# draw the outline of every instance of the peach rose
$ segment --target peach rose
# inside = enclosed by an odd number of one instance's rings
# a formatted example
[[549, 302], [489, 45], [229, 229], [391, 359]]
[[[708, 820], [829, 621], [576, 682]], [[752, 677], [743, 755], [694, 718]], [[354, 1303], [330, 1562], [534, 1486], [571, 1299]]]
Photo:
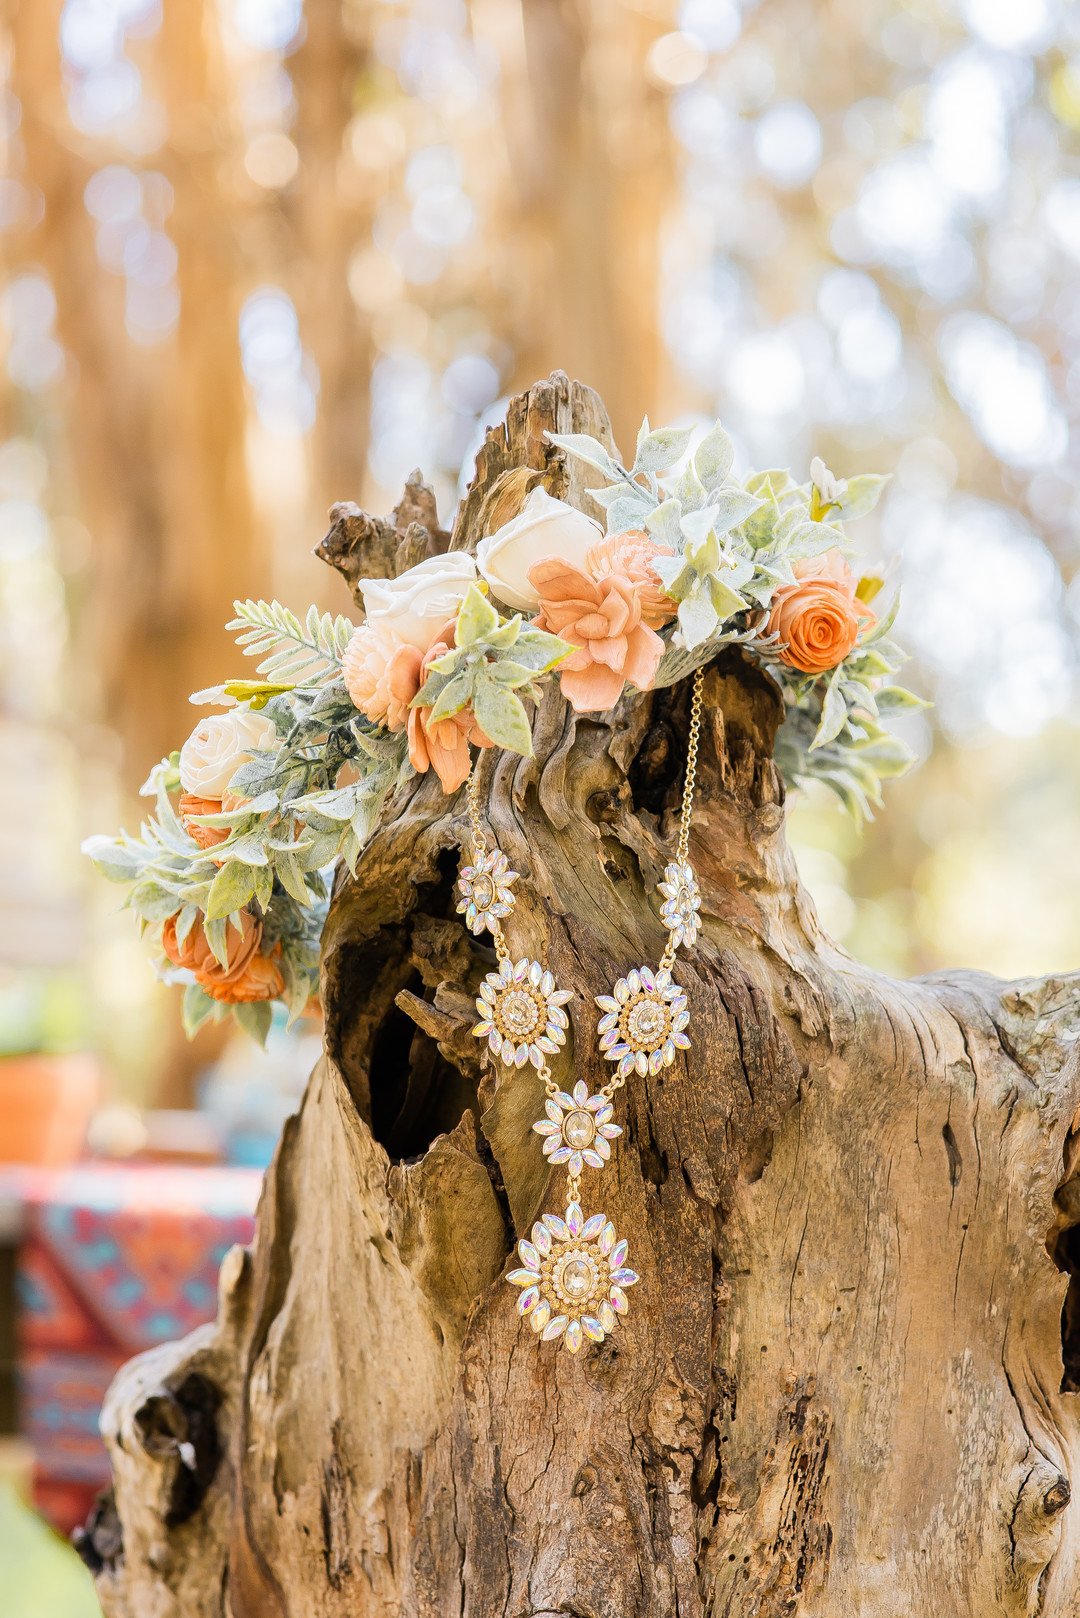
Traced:
[[[471, 707], [467, 707], [451, 718], [433, 722], [431, 707], [413, 707], [408, 713], [408, 744], [410, 761], [419, 774], [434, 768], [446, 793], [455, 792], [468, 777], [471, 765], [470, 743], [482, 747], [492, 747], [491, 741], [476, 723]], [[432, 663], [454, 646], [455, 621], [451, 620], [443, 628], [423, 658], [419, 671], [416, 690], [422, 687]]]
[[644, 690], [650, 686], [665, 647], [660, 637], [643, 622], [642, 601], [644, 585], [614, 571], [597, 578], [558, 558], [549, 556], [532, 566], [528, 577], [540, 595], [540, 610], [534, 626], [558, 635], [578, 648], [560, 666], [561, 689], [578, 712], [603, 711], [617, 703], [628, 680]]
[[834, 548], [819, 556], [795, 562], [793, 570], [797, 578], [794, 584], [780, 586], [774, 593], [769, 611], [768, 626], [784, 643], [778, 655], [788, 665], [812, 675], [833, 669], [854, 649], [863, 630], [875, 621], [873, 610], [856, 597], [857, 581], [839, 550]]
[[665, 591], [653, 564], [657, 557], [674, 555], [671, 547], [659, 545], [644, 532], [634, 530], [608, 536], [590, 549], [585, 558], [585, 568], [596, 580], [611, 574], [619, 574], [640, 586], [641, 620], [649, 629], [658, 630], [675, 617], [678, 606]]
[[197, 917], [182, 944], [177, 941], [175, 915], [163, 925], [161, 942], [164, 953], [175, 966], [190, 970], [209, 996], [226, 1003], [244, 1003], [274, 998], [284, 991], [284, 980], [276, 961], [277, 948], [270, 956], [260, 951], [263, 931], [262, 922], [245, 910], [242, 914], [240, 930], [230, 923], [226, 937], [228, 965], [223, 967], [212, 955], [201, 918]]
[[220, 798], [204, 798], [192, 793], [183, 793], [179, 799], [178, 811], [181, 822], [199, 848], [206, 851], [225, 841], [230, 834], [230, 828], [200, 825], [194, 817], [230, 812], [240, 808], [249, 800], [244, 795], [227, 792]]
[[410, 702], [419, 688], [423, 652], [412, 644], [401, 640], [394, 630], [379, 622], [363, 624], [354, 631], [343, 658], [342, 669], [348, 694], [354, 704], [372, 723], [382, 725], [392, 732], [403, 731], [407, 726]]

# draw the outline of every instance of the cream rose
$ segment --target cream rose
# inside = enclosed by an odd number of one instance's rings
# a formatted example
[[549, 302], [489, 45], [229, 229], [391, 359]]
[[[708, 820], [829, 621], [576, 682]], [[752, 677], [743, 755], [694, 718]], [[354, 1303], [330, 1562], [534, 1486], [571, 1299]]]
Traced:
[[531, 612], [538, 607], [540, 598], [529, 578], [529, 570], [546, 557], [556, 557], [575, 567], [583, 567], [587, 551], [604, 537], [601, 525], [565, 502], [553, 497], [540, 485], [531, 492], [518, 515], [478, 543], [476, 559], [478, 569], [497, 599], [516, 611]]
[[234, 773], [257, 751], [276, 749], [279, 745], [277, 729], [268, 717], [251, 709], [238, 708], [203, 719], [185, 742], [180, 752], [179, 773], [184, 792], [203, 798], [220, 798], [225, 792]]
[[359, 581], [368, 623], [374, 627], [391, 632], [398, 640], [426, 652], [435, 634], [450, 618], [454, 618], [469, 587], [476, 579], [476, 565], [472, 556], [465, 551], [453, 551], [426, 559], [393, 580], [375, 579]]

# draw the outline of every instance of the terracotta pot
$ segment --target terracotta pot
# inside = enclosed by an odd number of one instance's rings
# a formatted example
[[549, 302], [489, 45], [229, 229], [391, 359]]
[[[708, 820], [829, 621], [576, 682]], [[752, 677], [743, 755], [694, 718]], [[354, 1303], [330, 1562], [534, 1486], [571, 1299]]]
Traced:
[[100, 1092], [100, 1074], [96, 1058], [86, 1053], [40, 1054], [0, 1058], [0, 1163], [27, 1163], [56, 1168], [76, 1161], [82, 1150], [89, 1121], [97, 1105]]

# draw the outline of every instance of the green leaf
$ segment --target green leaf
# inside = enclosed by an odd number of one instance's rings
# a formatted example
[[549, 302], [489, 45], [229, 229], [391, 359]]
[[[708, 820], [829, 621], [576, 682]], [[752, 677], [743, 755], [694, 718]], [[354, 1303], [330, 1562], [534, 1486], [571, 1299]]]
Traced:
[[260, 910], [265, 914], [270, 905], [273, 893], [274, 875], [273, 869], [269, 866], [256, 868], [254, 874], [254, 899]]
[[632, 473], [654, 474], [672, 468], [682, 461], [694, 432], [692, 428], [662, 428], [650, 431], [639, 441]]
[[296, 689], [295, 684], [261, 681], [228, 681], [223, 687], [223, 691], [226, 696], [247, 704], [252, 710], [259, 710], [264, 707], [271, 697], [288, 693]]
[[847, 479], [847, 487], [840, 503], [840, 514], [845, 521], [852, 521], [871, 512], [877, 504], [885, 487], [891, 480], [891, 475], [863, 474]]
[[829, 679], [824, 694], [821, 717], [814, 737], [810, 745], [811, 752], [821, 748], [837, 736], [847, 720], [847, 708], [842, 695], [837, 670]]
[[138, 876], [147, 862], [146, 855], [124, 844], [117, 839], [99, 834], [87, 838], [81, 845], [82, 852], [89, 857], [97, 870], [111, 882], [130, 882]]
[[522, 629], [514, 645], [514, 661], [528, 669], [534, 674], [543, 674], [554, 668], [575, 650], [574, 646], [554, 634], [533, 628]]
[[677, 553], [681, 548], [682, 540], [681, 520], [682, 514], [681, 504], [677, 499], [669, 498], [653, 509], [644, 519], [646, 530], [657, 543], [668, 546]]
[[236, 1021], [260, 1046], [265, 1046], [267, 1036], [272, 1025], [272, 1005], [269, 1000], [235, 1005], [231, 1008]]
[[499, 614], [491, 602], [475, 584], [471, 584], [463, 599], [458, 614], [455, 638], [457, 647], [471, 647], [499, 626]]
[[514, 692], [498, 685], [485, 674], [480, 674], [476, 680], [473, 707], [477, 721], [481, 728], [495, 744], [527, 757], [532, 756], [532, 735], [528, 716], [523, 704]]
[[609, 534], [621, 533], [631, 530], [640, 529], [646, 520], [646, 514], [654, 503], [654, 498], [650, 495], [643, 498], [630, 493], [624, 486], [618, 497], [607, 506], [607, 530]]
[[432, 707], [431, 720], [435, 722], [451, 718], [462, 710], [471, 700], [473, 679], [471, 670], [464, 669], [447, 682]]
[[196, 982], [186, 985], [182, 1003], [182, 1025], [189, 1040], [207, 1020], [220, 1020], [222, 1009], [220, 1003], [215, 1000]]
[[252, 896], [254, 889], [254, 876], [250, 866], [230, 858], [219, 870], [210, 887], [206, 910], [207, 921], [229, 915], [243, 908]]
[[599, 441], [589, 435], [581, 434], [557, 434], [547, 431], [545, 435], [549, 441], [569, 454], [604, 473], [611, 480], [615, 480], [620, 476], [619, 469], [609, 453]]
[[132, 908], [147, 921], [165, 921], [177, 912], [178, 907], [176, 894], [163, 886], [159, 882], [149, 879], [140, 882], [134, 887], [130, 895], [129, 902]]
[[204, 935], [215, 959], [223, 968], [227, 968], [229, 963], [228, 943], [229, 923], [228, 917], [217, 917], [204, 922]]
[[696, 473], [706, 489], [712, 489], [723, 483], [730, 473], [734, 458], [734, 447], [732, 439], [718, 420], [697, 446], [693, 456]]
[[890, 685], [882, 688], [877, 694], [878, 711], [883, 714], [902, 711], [924, 709], [930, 706], [927, 700], [900, 686]]
[[291, 808], [302, 818], [311, 811], [336, 821], [347, 821], [354, 814], [358, 784], [352, 784], [345, 787], [319, 793], [310, 794], [295, 800]]
[[311, 904], [311, 896], [296, 856], [292, 853], [286, 853], [276, 862], [276, 873], [278, 879], [289, 895], [305, 908]]
[[177, 915], [175, 930], [175, 934], [178, 947], [182, 948], [188, 937], [200, 913], [199, 908], [194, 904], [189, 903], [183, 906]]
[[687, 647], [692, 649], [707, 640], [715, 631], [718, 625], [719, 616], [709, 596], [702, 590], [687, 597], [679, 606], [678, 619], [679, 627]]
[[711, 602], [719, 622], [723, 623], [746, 609], [746, 603], [741, 594], [720, 577], [713, 575], [707, 580]]
[[709, 505], [716, 513], [714, 525], [718, 534], [727, 534], [751, 517], [762, 503], [759, 498], [736, 484], [729, 484], [709, 495]]
[[451, 664], [446, 669], [437, 669], [434, 664], [423, 685], [409, 705], [414, 708], [433, 706], [464, 660], [464, 654], [456, 650], [445, 658], [438, 661]]

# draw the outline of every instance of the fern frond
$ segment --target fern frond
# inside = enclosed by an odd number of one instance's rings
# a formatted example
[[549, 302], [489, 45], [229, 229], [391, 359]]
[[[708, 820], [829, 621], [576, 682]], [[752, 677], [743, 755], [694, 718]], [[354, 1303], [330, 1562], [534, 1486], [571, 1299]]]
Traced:
[[309, 608], [304, 622], [278, 601], [250, 600], [233, 602], [236, 617], [227, 624], [245, 655], [259, 659], [258, 674], [276, 681], [286, 680], [295, 684], [313, 684], [340, 670], [342, 658], [353, 632], [354, 625], [345, 617], [320, 614], [314, 605]]

